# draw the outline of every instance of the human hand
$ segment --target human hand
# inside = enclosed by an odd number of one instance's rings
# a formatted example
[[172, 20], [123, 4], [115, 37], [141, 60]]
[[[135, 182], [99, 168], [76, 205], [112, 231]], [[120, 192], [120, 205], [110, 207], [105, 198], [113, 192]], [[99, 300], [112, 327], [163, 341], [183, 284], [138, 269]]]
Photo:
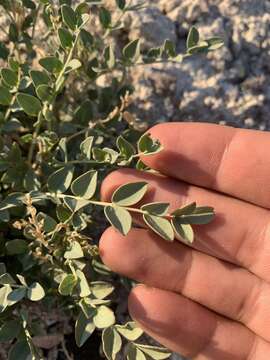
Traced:
[[125, 238], [111, 227], [105, 231], [100, 242], [100, 253], [105, 264], [115, 271], [144, 284], [134, 287], [129, 298], [129, 310], [132, 317], [144, 330], [162, 344], [174, 351], [197, 360], [207, 359], [222, 360], [259, 360], [270, 359], [270, 154], [270, 134], [258, 131], [238, 129], [216, 125], [193, 123], [169, 123], [156, 126], [150, 130], [153, 138], [158, 138], [164, 147], [163, 151], [155, 155], [142, 158], [144, 162], [167, 177], [127, 169], [115, 171], [107, 177], [102, 186], [102, 195], [105, 200], [109, 200], [114, 189], [126, 182], [146, 180], [149, 184], [150, 190], [145, 197], [145, 202], [161, 201], [170, 202], [172, 210], [182, 205], [195, 201], [200, 205], [206, 205], [215, 207], [216, 215], [212, 223], [195, 227], [195, 239], [194, 246], [190, 247], [178, 241], [168, 243], [149, 230], [143, 229], [133, 229]]

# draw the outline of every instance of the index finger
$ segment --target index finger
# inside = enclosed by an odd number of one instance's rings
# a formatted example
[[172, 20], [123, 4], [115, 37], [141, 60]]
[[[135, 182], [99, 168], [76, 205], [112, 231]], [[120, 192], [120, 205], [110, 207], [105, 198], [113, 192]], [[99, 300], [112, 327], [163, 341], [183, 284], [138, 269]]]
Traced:
[[220, 125], [197, 123], [167, 123], [154, 126], [150, 131], [152, 137], [158, 139], [164, 147], [162, 151], [154, 155], [142, 157], [143, 162], [152, 168], [172, 177], [203, 187], [216, 190], [270, 209], [270, 150], [270, 134], [266, 132], [234, 128]]

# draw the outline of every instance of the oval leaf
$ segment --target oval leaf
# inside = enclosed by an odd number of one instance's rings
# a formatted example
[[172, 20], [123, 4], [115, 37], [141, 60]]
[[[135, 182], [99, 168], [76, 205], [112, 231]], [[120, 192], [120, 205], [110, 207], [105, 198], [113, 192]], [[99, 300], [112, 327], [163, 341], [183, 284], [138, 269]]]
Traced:
[[107, 282], [99, 281], [95, 281], [97, 282], [91, 282], [90, 289], [95, 298], [100, 299], [104, 299], [114, 291], [114, 288], [112, 284]]
[[77, 283], [77, 278], [72, 274], [68, 274], [68, 275], [64, 277], [59, 286], [58, 290], [61, 295], [66, 296], [71, 295]]
[[168, 220], [157, 216], [147, 215], [143, 214], [143, 218], [147, 225], [156, 233], [164, 239], [168, 241], [173, 241], [174, 239], [174, 232], [172, 226]]
[[4, 106], [8, 106], [11, 103], [12, 99], [12, 95], [6, 87], [0, 85], [0, 104]]
[[82, 311], [81, 311], [75, 325], [75, 338], [77, 346], [80, 347], [84, 345], [84, 344], [92, 334], [94, 332], [95, 328], [92, 318], [88, 319], [86, 317]]
[[148, 184], [145, 182], [136, 182], [132, 183], [129, 183], [121, 186], [116, 190], [115, 191], [112, 196], [112, 202], [120, 206], [129, 206], [133, 205], [137, 203], [142, 199], [145, 194], [147, 190]]
[[123, 54], [124, 58], [130, 61], [136, 62], [139, 59], [140, 55], [140, 39], [135, 39], [126, 45], [123, 50]]
[[146, 133], [139, 139], [138, 144], [138, 149], [139, 153], [141, 153], [145, 155], [150, 155], [155, 154], [161, 151], [163, 148], [159, 140], [151, 138], [151, 136], [150, 135]]
[[179, 222], [180, 221], [184, 224], [194, 224], [199, 225], [206, 224], [210, 223], [213, 219], [215, 215], [214, 213], [214, 209], [211, 207], [197, 207], [192, 214], [188, 215], [184, 215], [179, 218]]
[[192, 26], [189, 31], [187, 39], [186, 44], [187, 49], [191, 48], [197, 45], [200, 39], [199, 33], [196, 27], [194, 26]]
[[104, 212], [106, 217], [112, 226], [114, 227], [124, 235], [127, 235], [131, 228], [132, 223], [132, 219], [130, 213], [126, 210], [118, 206], [107, 206], [104, 208]]
[[137, 348], [144, 352], [147, 355], [151, 358], [155, 360], [163, 360], [168, 358], [171, 354], [171, 352], [165, 348], [161, 348], [161, 347], [147, 345], [139, 344], [135, 344]]
[[48, 187], [49, 191], [56, 193], [57, 192], [62, 193], [66, 191], [69, 187], [72, 181], [73, 176], [74, 168], [73, 166], [67, 166], [62, 168], [61, 168], [49, 176], [48, 181]]
[[61, 8], [61, 12], [64, 23], [68, 26], [67, 27], [74, 31], [76, 29], [77, 23], [77, 16], [73, 9], [70, 6], [66, 5], [62, 5]]
[[17, 342], [11, 347], [11, 348], [8, 355], [8, 360], [28, 360], [32, 358], [31, 353], [31, 351], [28, 343], [27, 340], [22, 340]]
[[194, 240], [194, 233], [192, 228], [191, 225], [187, 224], [183, 224], [181, 221], [181, 219], [175, 218], [171, 220], [171, 222], [176, 235], [176, 238], [181, 241], [185, 240], [184, 241], [190, 244], [192, 244]]
[[78, 179], [74, 180], [71, 186], [71, 189], [74, 195], [80, 197], [87, 199], [88, 199], [92, 198], [95, 193], [97, 185], [97, 171], [90, 170], [77, 178]]
[[84, 297], [89, 296], [91, 292], [90, 289], [89, 285], [84, 273], [80, 270], [76, 270], [76, 274], [78, 278], [78, 287], [79, 295], [80, 297]]
[[118, 332], [129, 341], [134, 341], [138, 339], [143, 334], [143, 330], [138, 327], [136, 323], [132, 321], [133, 322], [128, 322], [124, 325], [117, 325], [115, 326]]
[[31, 286], [28, 287], [27, 294], [28, 299], [30, 299], [32, 301], [40, 301], [45, 295], [44, 289], [43, 288], [38, 282], [34, 282]]
[[106, 306], [102, 305], [100, 306], [99, 306], [97, 310], [97, 314], [93, 317], [93, 321], [96, 327], [100, 329], [106, 328], [112, 326], [115, 322], [115, 316], [113, 311], [109, 308]]
[[153, 203], [146, 204], [141, 207], [142, 210], [147, 212], [150, 214], [158, 216], [163, 216], [167, 214], [168, 210], [170, 204], [168, 203], [157, 202], [153, 202]]
[[42, 106], [39, 100], [35, 97], [31, 95], [23, 93], [18, 93], [17, 96], [17, 100], [19, 104], [22, 108], [25, 113], [30, 116], [37, 116], [42, 109]]
[[109, 328], [103, 330], [102, 337], [103, 350], [108, 360], [115, 360], [117, 355], [120, 350], [122, 345], [122, 341], [120, 336], [117, 332], [113, 327], [109, 327]]
[[84, 255], [83, 251], [80, 244], [76, 241], [73, 241], [70, 245], [68, 249], [64, 254], [64, 258], [69, 259], [78, 259], [83, 257]]

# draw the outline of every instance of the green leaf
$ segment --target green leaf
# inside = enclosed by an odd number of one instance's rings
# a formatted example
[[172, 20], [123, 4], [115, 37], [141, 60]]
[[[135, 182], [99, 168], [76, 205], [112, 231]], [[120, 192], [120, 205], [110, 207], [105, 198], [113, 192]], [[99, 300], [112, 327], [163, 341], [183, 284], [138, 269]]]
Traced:
[[169, 207], [170, 203], [154, 202], [152, 203], [146, 204], [141, 207], [141, 208], [143, 211], [147, 211], [149, 214], [159, 216], [163, 216], [167, 214]]
[[7, 68], [3, 68], [1, 71], [1, 76], [5, 84], [12, 88], [16, 86], [17, 86], [18, 80], [18, 74], [12, 70]]
[[146, 357], [142, 351], [136, 347], [135, 346], [133, 343], [129, 343], [127, 349], [127, 360], [147, 360]]
[[121, 134], [117, 139], [116, 142], [118, 148], [121, 154], [124, 158], [128, 160], [129, 159], [134, 155], [136, 154], [136, 151], [132, 144], [127, 141]]
[[8, 255], [17, 255], [25, 253], [28, 249], [28, 245], [26, 241], [21, 239], [13, 239], [15, 240], [11, 240], [7, 241], [5, 246]]
[[16, 97], [19, 104], [22, 108], [25, 113], [30, 116], [37, 116], [42, 109], [42, 106], [39, 100], [35, 97], [31, 95], [23, 93], [18, 93]]
[[147, 134], [142, 135], [138, 142], [138, 149], [139, 153], [141, 153], [145, 155], [150, 155], [155, 154], [163, 150], [163, 148], [159, 140], [151, 138], [150, 134], [146, 133]]
[[107, 46], [104, 51], [104, 58], [108, 68], [110, 69], [114, 68], [116, 61], [114, 52], [114, 48], [112, 44], [111, 44]]
[[60, 205], [56, 208], [57, 219], [58, 217], [59, 221], [64, 222], [71, 218], [72, 214], [72, 211], [68, 208], [66, 206]]
[[90, 287], [91, 292], [95, 298], [99, 299], [103, 299], [110, 295], [114, 290], [114, 286], [111, 283], [102, 281], [98, 281], [94, 282], [91, 282]]
[[71, 48], [73, 43], [73, 37], [72, 35], [67, 29], [63, 28], [59, 28], [58, 31], [58, 35], [61, 45], [64, 49], [69, 48]]
[[126, 60], [135, 62], [139, 59], [140, 55], [140, 39], [137, 39], [130, 42], [124, 47], [123, 51], [123, 55]]
[[120, 206], [130, 206], [135, 204], [139, 202], [144, 196], [147, 190], [148, 184], [145, 182], [132, 182], [134, 183], [129, 183], [121, 186], [115, 190], [112, 196], [112, 202]]
[[116, 0], [116, 3], [118, 7], [120, 10], [124, 10], [126, 6], [126, 0]]
[[36, 89], [37, 97], [38, 95], [39, 99], [43, 101], [43, 102], [48, 101], [50, 101], [53, 97], [53, 89], [49, 86], [45, 84], [40, 84]]
[[104, 213], [106, 217], [112, 226], [114, 227], [124, 235], [127, 235], [131, 228], [132, 223], [132, 219], [130, 213], [126, 210], [118, 206], [106, 206], [104, 209]]
[[15, 304], [20, 301], [24, 298], [26, 294], [27, 288], [23, 286], [22, 286], [18, 288], [14, 290], [13, 290], [8, 294], [7, 298], [8, 306], [14, 305]]
[[173, 241], [174, 239], [174, 232], [172, 227], [169, 221], [166, 219], [159, 217], [160, 216], [146, 215], [144, 213], [143, 218], [146, 224], [156, 233], [164, 239], [168, 241]]
[[99, 12], [99, 19], [101, 23], [102, 26], [106, 29], [110, 27], [111, 23], [111, 14], [106, 8], [102, 7], [100, 7]]
[[12, 288], [8, 285], [6, 285], [0, 288], [0, 313], [2, 313], [6, 308], [9, 304], [8, 299], [7, 299], [9, 294], [12, 292]]
[[27, 340], [21, 340], [17, 342], [11, 347], [11, 348], [8, 355], [8, 360], [29, 360], [33, 357], [31, 355], [31, 351], [28, 343]]
[[57, 225], [57, 222], [50, 216], [44, 213], [40, 212], [39, 212], [36, 217], [38, 221], [43, 223], [43, 229], [45, 233], [48, 233], [54, 231]]
[[89, 199], [93, 197], [96, 191], [97, 183], [97, 175], [98, 175], [97, 171], [91, 170], [76, 178], [77, 179], [72, 182], [71, 189], [74, 195], [85, 199]]
[[[194, 224], [199, 225], [206, 224], [210, 223], [213, 219], [215, 214], [214, 213], [214, 209], [211, 207], [196, 207], [196, 208], [192, 214], [182, 215], [179, 219], [180, 222], [184, 224]], [[177, 216], [178, 218], [178, 213]]]
[[168, 58], [173, 58], [177, 55], [175, 45], [173, 42], [167, 39], [166, 39], [163, 45], [163, 49], [162, 49], [164, 53], [168, 56], [170, 57]]
[[44, 72], [42, 71], [32, 70], [31, 72], [30, 70], [30, 75], [35, 87], [37, 88], [40, 85], [48, 85], [50, 83], [50, 79], [48, 75]]
[[16, 282], [13, 278], [9, 273], [5, 273], [1, 275], [0, 276], [0, 283], [1, 285], [5, 285], [10, 284], [8, 285], [16, 284]]
[[27, 294], [28, 299], [30, 299], [32, 301], [40, 301], [45, 295], [45, 293], [43, 287], [37, 282], [35, 282], [28, 287]]
[[194, 240], [194, 233], [192, 228], [191, 225], [187, 224], [183, 224], [181, 221], [181, 218], [173, 218], [171, 222], [176, 235], [176, 238], [181, 241], [185, 240], [184, 241], [190, 244], [192, 244]]
[[82, 66], [82, 63], [77, 59], [72, 59], [68, 64], [65, 72], [66, 74], [72, 71], [74, 71], [78, 69]]
[[71, 197], [67, 196], [64, 197], [64, 202], [66, 206], [70, 209], [72, 213], [74, 213], [78, 211], [84, 207], [89, 205], [90, 204], [88, 200], [82, 199], [75, 199]]
[[11, 103], [12, 99], [12, 95], [6, 87], [0, 85], [0, 104], [4, 106], [8, 106]]
[[0, 331], [0, 342], [6, 342], [11, 341], [17, 337], [22, 329], [21, 324], [18, 320], [10, 320], [12, 321], [7, 321], [1, 326]]
[[218, 37], [213, 37], [211, 38], [206, 40], [206, 41], [208, 44], [208, 51], [211, 51], [216, 50], [220, 48], [224, 45], [224, 40], [222, 38]]
[[196, 202], [192, 202], [192, 203], [185, 205], [182, 207], [172, 212], [172, 216], [173, 215], [178, 217], [179, 216], [192, 214], [195, 210], [196, 208]]
[[88, 137], [80, 144], [80, 149], [82, 153], [86, 158], [90, 160], [91, 158], [91, 152], [94, 139], [94, 137], [92, 136]]
[[62, 5], [61, 8], [61, 12], [63, 20], [66, 26], [73, 31], [76, 30], [78, 20], [77, 16], [75, 12], [70, 6], [66, 5]]
[[192, 26], [189, 31], [187, 39], [186, 44], [187, 49], [189, 49], [195, 46], [199, 43], [200, 37], [199, 33], [196, 27], [194, 26]]
[[104, 305], [102, 305], [97, 308], [97, 314], [93, 316], [93, 321], [95, 325], [98, 329], [103, 329], [112, 326], [115, 322], [115, 317], [114, 313], [111, 309]]
[[91, 292], [90, 289], [89, 285], [84, 273], [80, 270], [76, 270], [76, 274], [78, 278], [78, 285], [79, 295], [80, 297], [84, 297], [89, 296]]
[[200, 42], [196, 45], [188, 49], [188, 54], [192, 55], [195, 54], [202, 53], [206, 53], [208, 50], [208, 43], [206, 41], [202, 41]]
[[72, 295], [74, 289], [77, 284], [78, 280], [73, 274], [67, 274], [62, 280], [58, 288], [59, 293], [64, 296], [67, 296]]
[[50, 73], [58, 73], [62, 70], [63, 66], [62, 62], [56, 57], [54, 56], [50, 56], [42, 58], [39, 60], [39, 64], [46, 70]]
[[91, 336], [95, 329], [95, 326], [93, 322], [92, 318], [88, 319], [86, 317], [82, 311], [81, 311], [77, 319], [75, 326], [75, 338], [77, 346], [79, 347], [83, 346], [90, 336]]
[[105, 355], [108, 360], [115, 360], [117, 355], [121, 349], [122, 343], [121, 337], [113, 327], [109, 327], [109, 328], [103, 330], [102, 335], [102, 340], [103, 350]]
[[101, 163], [104, 162], [112, 164], [114, 164], [117, 159], [119, 154], [115, 151], [113, 149], [105, 148], [101, 149], [97, 147], [94, 147], [92, 151], [94, 160]]
[[80, 244], [76, 241], [72, 241], [74, 242], [70, 243], [67, 251], [65, 251], [64, 256], [65, 259], [78, 259], [83, 257], [84, 255], [83, 251]]
[[68, 189], [71, 184], [73, 176], [74, 168], [73, 166], [66, 166], [61, 168], [49, 176], [48, 181], [48, 188], [50, 192], [57, 193], [55, 192], [63, 193]]
[[128, 340], [130, 341], [134, 341], [141, 337], [143, 333], [143, 330], [139, 328], [135, 322], [131, 321], [132, 322], [128, 322], [124, 325], [116, 325], [115, 327], [120, 334]]
[[24, 186], [27, 191], [39, 190], [41, 185], [39, 178], [33, 169], [31, 168], [32, 169], [28, 169], [25, 175], [24, 182]]
[[167, 349], [156, 346], [145, 345], [136, 343], [135, 346], [142, 351], [151, 358], [155, 360], [163, 360], [169, 358], [171, 354]]
[[94, 42], [94, 38], [93, 37], [89, 32], [84, 29], [81, 29], [80, 36], [80, 38], [82, 42], [84, 47], [88, 48], [92, 46]]
[[[77, 108], [74, 114], [75, 119], [81, 123], [82, 124], [88, 124], [89, 122], [93, 117], [93, 107], [92, 102], [88, 99], [87, 99]], [[81, 144], [82, 147], [82, 145], [86, 140], [91, 138], [94, 139], [92, 136], [84, 140]], [[89, 159], [91, 157], [90, 155]]]

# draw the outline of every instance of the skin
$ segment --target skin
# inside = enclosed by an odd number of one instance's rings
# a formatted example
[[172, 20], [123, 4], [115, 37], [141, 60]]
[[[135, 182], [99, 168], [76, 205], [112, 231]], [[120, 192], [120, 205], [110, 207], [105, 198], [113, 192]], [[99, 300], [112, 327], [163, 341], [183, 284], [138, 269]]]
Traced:
[[[169, 123], [155, 126], [150, 131], [153, 137], [159, 139], [164, 147], [163, 152], [141, 159], [148, 165], [163, 175], [151, 174], [125, 169], [114, 172], [107, 177], [102, 186], [102, 198], [109, 201], [113, 191], [123, 183], [146, 180], [151, 188], [146, 195], [143, 202], [163, 201], [171, 203], [171, 210], [195, 200], [199, 206], [205, 205], [214, 206], [217, 215], [211, 224], [194, 227], [195, 233], [195, 241], [192, 247], [178, 241], [169, 244], [149, 230], [142, 228], [133, 229], [125, 238], [112, 228], [106, 230], [100, 241], [100, 253], [105, 264], [115, 271], [141, 283], [132, 290], [129, 299], [129, 311], [133, 319], [149, 334], [166, 347], [187, 357], [198, 360], [212, 359], [217, 360], [265, 360], [270, 358], [270, 150], [270, 133], [240, 129], [210, 124], [190, 123]], [[140, 218], [134, 219], [140, 224]]]

